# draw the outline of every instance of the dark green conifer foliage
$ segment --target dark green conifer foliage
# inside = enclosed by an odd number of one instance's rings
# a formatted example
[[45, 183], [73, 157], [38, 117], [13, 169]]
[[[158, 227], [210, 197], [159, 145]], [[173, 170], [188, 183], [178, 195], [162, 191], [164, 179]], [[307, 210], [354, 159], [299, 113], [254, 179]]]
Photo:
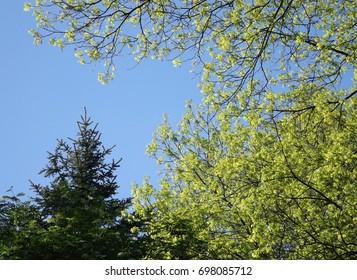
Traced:
[[41, 239], [44, 235], [44, 225], [38, 206], [33, 204], [31, 200], [23, 201], [22, 198], [25, 194], [23, 193], [15, 194], [12, 187], [7, 192], [8, 194], [1, 196], [0, 201], [0, 259], [37, 259], [44, 251], [42, 247], [43, 243]]
[[131, 225], [122, 217], [121, 213], [130, 206], [130, 198], [124, 199], [113, 198], [119, 187], [116, 181], [115, 171], [119, 166], [120, 160], [108, 163], [104, 160], [111, 154], [113, 147], [107, 149], [102, 146], [101, 135], [85, 111], [78, 124], [77, 139], [68, 138], [70, 142], [59, 140], [55, 151], [48, 156], [49, 163], [40, 173], [52, 180], [49, 186], [43, 186], [32, 183], [32, 187], [36, 194], [35, 201], [40, 208], [45, 222], [45, 228], [41, 237], [41, 249], [36, 258], [53, 259], [122, 259], [138, 257], [137, 253], [135, 236], [130, 232]]

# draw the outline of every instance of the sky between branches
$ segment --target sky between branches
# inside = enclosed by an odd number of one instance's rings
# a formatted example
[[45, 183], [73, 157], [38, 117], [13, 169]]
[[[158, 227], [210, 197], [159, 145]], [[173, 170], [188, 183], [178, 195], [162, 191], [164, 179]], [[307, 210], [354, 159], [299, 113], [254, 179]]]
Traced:
[[161, 122], [164, 113], [168, 114], [173, 125], [180, 119], [185, 109], [186, 99], [200, 100], [200, 94], [197, 86], [198, 80], [189, 73], [190, 65], [174, 68], [170, 62], [147, 61], [129, 71], [135, 64], [133, 57], [121, 57], [118, 66], [117, 76], [110, 84], [103, 86], [97, 80], [97, 65], [81, 66], [76, 60], [70, 47], [62, 51], [47, 44], [39, 46], [33, 45], [33, 38], [26, 32], [36, 24], [31, 14], [23, 12], [23, 1], [7, 1], [2, 4], [5, 12], [0, 20], [4, 27], [3, 42], [0, 46], [2, 66], [0, 70], [1, 83], [0, 122], [1, 136], [0, 155], [0, 196], [13, 185], [14, 191], [31, 194], [29, 180], [38, 183], [47, 183], [38, 172], [47, 164], [47, 151], [53, 151], [57, 144], [56, 138], [74, 137], [77, 131], [76, 123], [86, 107], [93, 121], [99, 123], [98, 129], [102, 134], [102, 140], [105, 147], [117, 145], [112, 156], [116, 159], [123, 158], [121, 166], [117, 171], [120, 197], [130, 196], [131, 181], [140, 183], [145, 175], [150, 175], [154, 184], [157, 179], [156, 161], [145, 156], [146, 145], [151, 141], [152, 134]]

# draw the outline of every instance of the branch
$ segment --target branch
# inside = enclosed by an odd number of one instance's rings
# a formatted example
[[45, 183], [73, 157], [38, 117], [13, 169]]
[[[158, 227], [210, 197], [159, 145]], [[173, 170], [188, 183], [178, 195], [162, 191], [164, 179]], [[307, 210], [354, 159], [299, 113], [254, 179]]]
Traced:
[[354, 91], [346, 97], [345, 96], [344, 100], [347, 100], [356, 94], [357, 94], [357, 90]]
[[314, 187], [310, 184], [307, 183], [298, 176], [297, 175], [294, 171], [287, 157], [283, 146], [282, 141], [279, 134], [277, 125], [274, 119], [273, 120], [278, 139], [281, 146], [282, 154], [283, 152], [284, 159], [289, 170], [293, 177], [299, 182], [308, 188], [312, 190], [318, 194], [331, 204], [332, 204], [340, 210], [342, 210], [342, 206], [341, 206], [335, 202], [331, 199], [326, 196], [320, 191]]

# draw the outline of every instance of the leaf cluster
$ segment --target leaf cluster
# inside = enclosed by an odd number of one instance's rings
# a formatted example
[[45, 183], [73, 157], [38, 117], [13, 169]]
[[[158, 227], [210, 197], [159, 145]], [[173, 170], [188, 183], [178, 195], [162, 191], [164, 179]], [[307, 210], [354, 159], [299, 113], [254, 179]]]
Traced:
[[[178, 128], [174, 130], [166, 121], [161, 125], [148, 148], [149, 154], [157, 159], [163, 172], [160, 188], [156, 189], [147, 182], [135, 188], [134, 210], [143, 217], [150, 216], [150, 221], [144, 229], [156, 244], [156, 252], [148, 251], [148, 258], [247, 259], [355, 259], [357, 255], [356, 222], [357, 147], [355, 143], [357, 118], [355, 100], [331, 105], [325, 101], [337, 97], [335, 92], [318, 90], [310, 95], [309, 106], [303, 107], [298, 100], [290, 108], [290, 112], [270, 111], [261, 107], [245, 112], [231, 103], [226, 109], [214, 115], [207, 107], [199, 106], [195, 109], [189, 104], [187, 112]], [[185, 242], [177, 253], [166, 244], [174, 245]], [[306, 91], [309, 87], [298, 89]]]

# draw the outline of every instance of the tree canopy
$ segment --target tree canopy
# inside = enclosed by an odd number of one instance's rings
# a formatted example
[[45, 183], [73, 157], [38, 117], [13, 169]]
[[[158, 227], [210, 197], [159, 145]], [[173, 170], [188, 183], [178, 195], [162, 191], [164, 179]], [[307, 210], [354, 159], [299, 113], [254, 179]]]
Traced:
[[31, 183], [36, 196], [28, 201], [22, 202], [18, 196], [7, 196], [0, 205], [0, 218], [3, 240], [3, 247], [0, 253], [0, 257], [7, 259], [11, 258], [18, 259], [119, 259], [136, 258], [141, 255], [137, 236], [131, 232], [133, 225], [124, 217], [123, 213], [131, 204], [131, 198], [119, 199], [114, 197], [119, 189], [116, 179], [115, 171], [119, 166], [120, 161], [107, 162], [106, 158], [111, 154], [113, 148], [105, 149], [100, 139], [101, 135], [85, 112], [78, 124], [77, 139], [68, 138], [69, 143], [61, 139], [53, 153], [49, 153], [47, 166], [40, 173], [52, 180], [48, 186]]
[[[136, 185], [134, 192], [134, 205], [136, 213], [145, 219], [151, 217], [145, 230], [155, 243], [156, 252], [149, 252], [148, 258], [168, 258], [229, 259], [355, 259], [357, 255], [357, 201], [356, 197], [357, 175], [356, 133], [357, 129], [356, 100], [339, 105], [326, 105], [325, 100], [315, 100], [313, 95], [309, 101], [316, 105], [276, 118], [272, 112], [268, 116], [261, 115], [268, 108], [261, 108], [246, 115], [244, 125], [240, 119], [237, 108], [230, 105], [215, 118], [201, 107], [195, 110], [190, 106], [178, 129], [173, 129], [166, 121], [161, 125], [148, 149], [148, 153], [157, 159], [163, 173], [159, 189], [146, 181], [142, 186]], [[334, 93], [326, 91], [324, 97], [335, 97]]]
[[356, 66], [356, 1], [316, 0], [307, 2], [302, 0], [282, 0], [278, 1], [264, 0], [253, 1], [239, 0], [216, 1], [198, 0], [187, 1], [153, 0], [142, 1], [132, 0], [119, 1], [115, 0], [36, 0], [35, 4], [25, 3], [25, 10], [34, 10], [38, 27], [30, 31], [37, 45], [48, 38], [50, 43], [62, 48], [68, 45], [74, 45], [76, 55], [81, 63], [103, 60], [108, 70], [99, 76], [104, 83], [112, 78], [115, 67], [115, 58], [128, 52], [135, 54], [138, 60], [149, 57], [172, 60], [176, 64], [192, 59], [199, 72], [203, 71], [202, 90], [207, 93], [219, 88], [218, 94], [225, 100], [245, 87], [251, 87], [252, 94], [261, 94], [273, 85], [298, 85], [302, 83], [313, 83], [325, 86], [332, 86], [341, 81], [343, 74], [352, 66]]
[[113, 76], [118, 57], [126, 53], [133, 53], [139, 61], [148, 58], [171, 60], [176, 66], [191, 60], [194, 73], [201, 75], [202, 103], [196, 106], [188, 101], [186, 113], [176, 129], [165, 119], [148, 147], [148, 154], [157, 159], [162, 175], [159, 186], [152, 186], [148, 180], [134, 187], [134, 208], [133, 221], [145, 221], [138, 231], [146, 235], [146, 258], [189, 259], [355, 259], [357, 255], [357, 175], [356, 116], [357, 74], [357, 2], [352, 0], [316, 0], [312, 1], [292, 0], [173, 1], [167, 0], [127, 1], [107, 0], [37, 0], [35, 4], [26, 3], [25, 9], [34, 11], [38, 27], [30, 31], [38, 45], [46, 38], [51, 44], [61, 47], [74, 46], [76, 55], [81, 63], [103, 61], [106, 69], [98, 78], [107, 83]]

